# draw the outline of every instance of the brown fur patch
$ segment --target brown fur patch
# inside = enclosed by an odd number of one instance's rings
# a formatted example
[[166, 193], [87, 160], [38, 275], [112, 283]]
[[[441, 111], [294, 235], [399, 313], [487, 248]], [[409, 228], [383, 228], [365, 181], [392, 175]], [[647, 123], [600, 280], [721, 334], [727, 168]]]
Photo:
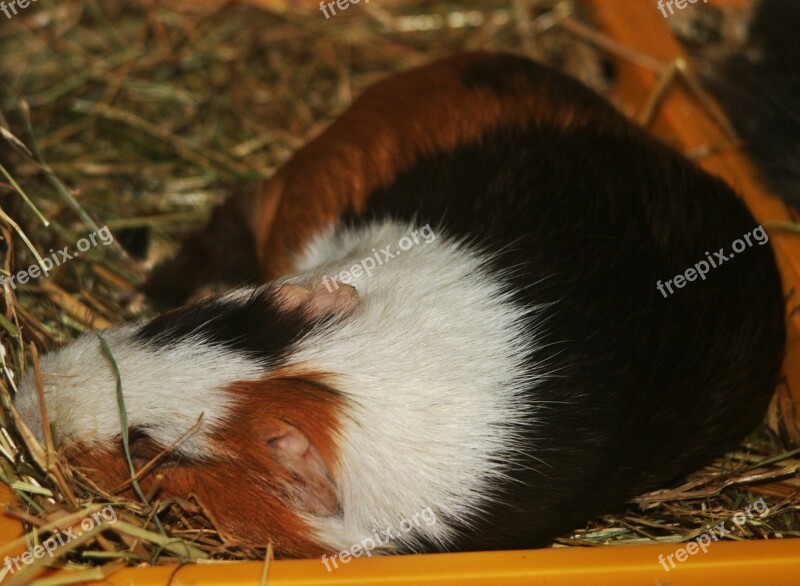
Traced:
[[[151, 487], [157, 473], [163, 476], [156, 498], [176, 497], [186, 499], [192, 494], [201, 502], [222, 534], [257, 545], [272, 543], [277, 553], [288, 556], [307, 557], [320, 555], [327, 551], [291, 504], [300, 479], [273, 459], [263, 439], [269, 437], [275, 424], [289, 424], [302, 432], [319, 453], [334, 482], [337, 460], [336, 438], [343, 404], [342, 396], [326, 385], [324, 374], [284, 370], [259, 381], [243, 381], [230, 386], [229, 391], [236, 396], [236, 405], [224, 428], [213, 432], [213, 446], [207, 462], [191, 461], [172, 454], [139, 480], [145, 493]], [[77, 442], [65, 449], [67, 459], [95, 484], [108, 491], [124, 485], [123, 496], [136, 498], [129, 484], [129, 474], [120, 442], [112, 448], [100, 449]], [[145, 435], [133, 433], [131, 445], [131, 453], [136, 469], [140, 469], [164, 449]]]

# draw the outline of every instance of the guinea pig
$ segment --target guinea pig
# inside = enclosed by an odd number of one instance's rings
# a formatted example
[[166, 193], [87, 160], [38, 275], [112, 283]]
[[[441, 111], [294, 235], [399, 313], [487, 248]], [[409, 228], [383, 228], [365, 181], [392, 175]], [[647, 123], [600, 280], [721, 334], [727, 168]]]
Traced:
[[[736, 444], [760, 421], [776, 384], [784, 347], [784, 307], [781, 284], [767, 236], [731, 189], [643, 131], [583, 84], [531, 60], [507, 54], [467, 53], [411, 70], [376, 85], [257, 191], [225, 205], [205, 232], [193, 235], [174, 266], [189, 269], [192, 247], [223, 247], [221, 226], [235, 231], [243, 255], [224, 277], [269, 280], [165, 312], [154, 319], [84, 336], [41, 359], [47, 412], [66, 457], [101, 489], [116, 491], [130, 479], [121, 441], [126, 433], [137, 470], [165, 449], [170, 453], [140, 480], [146, 492], [160, 473], [157, 498], [197, 496], [223, 534], [273, 547], [284, 556], [314, 556], [339, 551], [383, 533], [383, 551], [416, 552], [538, 547], [645, 492], [694, 471]], [[29, 427], [43, 433], [33, 376], [29, 372], [15, 401]], [[122, 430], [116, 389], [120, 382], [129, 427]], [[98, 338], [104, 339], [118, 368], [118, 377]], [[436, 522], [410, 522], [423, 513]]]

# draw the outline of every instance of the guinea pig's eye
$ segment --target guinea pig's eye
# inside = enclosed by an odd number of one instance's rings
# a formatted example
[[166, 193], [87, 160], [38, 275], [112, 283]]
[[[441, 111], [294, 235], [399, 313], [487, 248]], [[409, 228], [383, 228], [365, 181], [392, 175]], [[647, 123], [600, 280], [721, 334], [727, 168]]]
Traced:
[[135, 445], [140, 443], [145, 440], [149, 440], [150, 438], [146, 431], [139, 427], [134, 427], [129, 430], [128, 435], [128, 441], [131, 448]]
[[173, 451], [165, 452], [165, 448], [151, 438], [147, 431], [141, 428], [136, 427], [130, 429], [128, 436], [130, 453], [131, 457], [136, 463], [140, 467], [153, 462], [152, 466], [156, 468], [177, 464], [181, 457]]

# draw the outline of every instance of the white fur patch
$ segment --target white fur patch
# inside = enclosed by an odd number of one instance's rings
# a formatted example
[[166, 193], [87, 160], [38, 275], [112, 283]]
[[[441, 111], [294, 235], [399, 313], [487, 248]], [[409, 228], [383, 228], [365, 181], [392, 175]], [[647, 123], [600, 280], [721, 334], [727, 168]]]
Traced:
[[[195, 338], [186, 339], [177, 344], [159, 348], [131, 340], [137, 326], [127, 325], [100, 333], [108, 344], [120, 371], [122, 388], [129, 427], [143, 427], [151, 438], [165, 446], [170, 446], [195, 425], [202, 412], [204, 421], [198, 431], [180, 444], [178, 451], [193, 458], [204, 458], [208, 453], [207, 432], [224, 418], [232, 404], [231, 397], [220, 390], [234, 381], [256, 377], [263, 371], [258, 365], [239, 354], [203, 343]], [[111, 365], [101, 349], [96, 333], [83, 336], [63, 349], [43, 356], [39, 364], [45, 380], [45, 400], [50, 420], [55, 421], [58, 441], [80, 440], [90, 444], [106, 444], [120, 436], [121, 427], [116, 388], [116, 379]], [[19, 390], [16, 403], [28, 426], [41, 440], [43, 433], [36, 389], [32, 372], [28, 372]]]
[[[309, 520], [332, 550], [343, 549], [370, 536], [376, 527], [394, 526], [429, 506], [441, 522], [419, 527], [426, 537], [446, 547], [453, 537], [451, 521], [468, 524], [492, 495], [492, 487], [521, 449], [517, 437], [520, 421], [532, 411], [520, 394], [536, 382], [524, 360], [530, 351], [530, 334], [524, 331], [523, 319], [530, 311], [514, 303], [496, 280], [484, 268], [487, 257], [463, 243], [458, 243], [439, 234], [432, 243], [421, 242], [350, 283], [356, 287], [362, 300], [361, 308], [345, 322], [305, 339], [291, 361], [318, 371], [340, 373], [331, 383], [348, 398], [348, 409], [339, 440], [340, 465], [337, 476], [343, 516]], [[399, 241], [415, 228], [387, 221], [358, 231], [326, 232], [311, 244], [296, 266], [304, 272], [287, 280], [298, 283], [347, 270], [390, 244], [396, 253]], [[412, 533], [399, 536], [397, 542], [414, 546]]]
[[[538, 381], [527, 364], [531, 337], [523, 322], [532, 309], [520, 306], [486, 266], [488, 254], [438, 233], [430, 239], [423, 235], [404, 251], [398, 244], [414, 230], [403, 224], [385, 221], [357, 230], [325, 231], [297, 262], [298, 273], [284, 281], [301, 284], [375, 261], [374, 268], [351, 281], [361, 297], [360, 307], [344, 320], [328, 323], [301, 340], [289, 363], [313, 371], [336, 373], [330, 383], [348, 399], [338, 441], [339, 466], [336, 475], [342, 514], [331, 517], [306, 516], [319, 541], [337, 552], [374, 535], [377, 528], [397, 527], [429, 507], [438, 522], [418, 526], [419, 534], [397, 532], [395, 545], [415, 547], [421, 535], [445, 548], [455, 539], [454, 526], [471, 523], [497, 494], [492, 491], [525, 447], [519, 439], [522, 420], [530, 422], [532, 409], [522, 394]], [[234, 403], [221, 389], [236, 381], [254, 379], [266, 374], [263, 365], [238, 353], [191, 338], [162, 347], [132, 340], [137, 326], [129, 325], [102, 333], [119, 365], [129, 425], [142, 428], [157, 442], [168, 447], [195, 424], [201, 413], [205, 414], [202, 430], [181, 444], [180, 452], [200, 459], [210, 452], [208, 431], [224, 420]], [[114, 373], [93, 333], [42, 359], [48, 410], [61, 442], [73, 439], [107, 444], [121, 432]], [[30, 372], [20, 387], [17, 403], [30, 428], [41, 436], [41, 421], [32, 377]], [[251, 290], [230, 293], [224, 298], [233, 302], [246, 299]], [[382, 252], [388, 245], [395, 257], [387, 260]]]

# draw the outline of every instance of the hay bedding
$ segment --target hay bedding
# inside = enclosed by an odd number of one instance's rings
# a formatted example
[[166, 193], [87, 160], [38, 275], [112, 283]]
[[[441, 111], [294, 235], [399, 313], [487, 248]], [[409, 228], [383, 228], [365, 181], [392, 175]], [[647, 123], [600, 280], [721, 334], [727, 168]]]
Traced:
[[[183, 233], [202, 224], [211, 206], [221, 201], [230, 185], [268, 176], [297, 148], [340, 112], [361, 89], [387, 73], [462, 49], [489, 48], [523, 52], [563, 69], [603, 92], [613, 71], [602, 56], [557, 25], [560, 6], [553, 1], [390, 2], [355, 5], [327, 20], [316, 8], [271, 2], [269, 7], [229, 2], [50, 2], [40, 0], [9, 20], [0, 14], [0, 127], [0, 204], [0, 268], [5, 276], [35, 263], [34, 250], [46, 257], [107, 225], [116, 237], [112, 246], [96, 246], [53, 270], [52, 275], [2, 292], [0, 327], [3, 408], [0, 421], [0, 478], [13, 487], [18, 503], [9, 509], [27, 524], [30, 542], [112, 502], [120, 520], [88, 541], [68, 543], [58, 564], [87, 568], [97, 577], [127, 563], [176, 563], [192, 558], [263, 559], [265, 551], [221, 538], [197, 502], [123, 502], [90, 486], [79, 472], [59, 463], [54, 446], [40, 446], [13, 421], [11, 399], [21, 372], [34, 366], [35, 354], [87, 331], [149, 314], [136, 288], [153, 264], [173, 249]], [[773, 424], [756, 431], [740, 448], [693, 475], [682, 485], [641, 497], [622, 513], [597, 520], [555, 545], [672, 542], [689, 540], [763, 496], [769, 506], [768, 514], [744, 524], [730, 539], [800, 536], [799, 450], [790, 450], [793, 432]], [[573, 14], [591, 26], [591, 19], [577, 6]]]

